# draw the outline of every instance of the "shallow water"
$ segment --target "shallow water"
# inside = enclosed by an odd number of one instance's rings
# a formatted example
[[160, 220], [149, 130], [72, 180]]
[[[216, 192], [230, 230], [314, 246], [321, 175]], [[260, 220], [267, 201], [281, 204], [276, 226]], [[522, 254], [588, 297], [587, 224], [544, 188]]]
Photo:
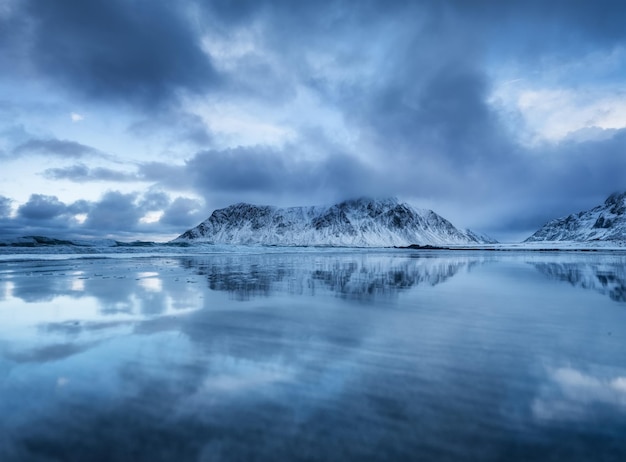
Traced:
[[608, 253], [352, 252], [266, 253], [114, 259], [78, 259], [0, 263], [0, 461], [195, 460], [207, 461], [298, 460], [565, 460], [626, 461], [626, 256]]

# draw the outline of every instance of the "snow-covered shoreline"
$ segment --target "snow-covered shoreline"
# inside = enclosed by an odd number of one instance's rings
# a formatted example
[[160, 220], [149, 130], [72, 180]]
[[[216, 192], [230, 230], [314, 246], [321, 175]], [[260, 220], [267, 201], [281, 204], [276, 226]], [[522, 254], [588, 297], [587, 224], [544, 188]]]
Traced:
[[171, 257], [200, 255], [279, 253], [381, 253], [396, 252], [400, 253], [415, 252], [427, 253], [460, 252], [597, 252], [626, 253], [626, 242], [564, 242], [536, 242], [464, 245], [390, 247], [310, 246], [285, 246], [239, 245], [197, 243], [182, 247], [178, 247], [165, 244], [153, 243], [149, 246], [135, 247], [130, 246], [66, 245], [46, 245], [30, 247], [0, 247], [0, 262], [40, 260], [89, 259], [109, 259]]

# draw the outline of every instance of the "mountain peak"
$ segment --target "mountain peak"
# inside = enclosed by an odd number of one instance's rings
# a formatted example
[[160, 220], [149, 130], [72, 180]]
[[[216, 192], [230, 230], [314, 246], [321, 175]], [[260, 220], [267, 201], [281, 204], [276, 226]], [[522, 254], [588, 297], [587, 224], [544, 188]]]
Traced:
[[387, 206], [393, 206], [399, 204], [399, 200], [395, 197], [374, 198], [367, 196], [363, 196], [361, 197], [352, 199], [344, 200], [337, 205], [362, 206], [374, 205]]
[[606, 199], [604, 204], [607, 206], [622, 206], [625, 204], [626, 200], [626, 192], [616, 192], [612, 194]]
[[458, 230], [448, 221], [431, 211], [417, 210], [393, 197], [378, 199], [367, 197], [346, 200], [331, 206], [298, 207], [280, 208], [272, 206], [240, 203], [214, 211], [208, 219], [179, 236], [175, 241], [191, 241], [230, 244], [249, 244], [272, 245], [381, 247], [402, 246], [413, 244], [458, 244], [485, 243], [477, 235]]
[[548, 222], [526, 240], [526, 242], [547, 241], [622, 241], [626, 240], [626, 192], [612, 194], [600, 205], [590, 210], [580, 212]]

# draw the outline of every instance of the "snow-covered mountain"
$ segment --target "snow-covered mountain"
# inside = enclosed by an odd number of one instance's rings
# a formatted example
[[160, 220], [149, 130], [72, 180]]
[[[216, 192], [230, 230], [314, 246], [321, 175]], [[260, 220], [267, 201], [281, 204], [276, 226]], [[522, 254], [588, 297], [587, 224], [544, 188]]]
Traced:
[[611, 194], [603, 204], [588, 211], [584, 211], [551, 221], [547, 223], [524, 242], [555, 241], [626, 241], [626, 192]]
[[478, 235], [459, 230], [446, 220], [430, 210], [418, 210], [393, 198], [378, 200], [362, 198], [343, 202], [330, 206], [318, 206], [281, 208], [240, 203], [214, 211], [210, 217], [198, 226], [185, 232], [172, 242], [206, 242], [224, 244], [250, 244], [296, 246], [343, 246], [372, 247], [404, 246], [412, 244], [465, 244], [488, 243]]
[[473, 231], [469, 229], [465, 229], [464, 232], [471, 239], [475, 242], [479, 243], [490, 244], [498, 244], [497, 240], [485, 234]]

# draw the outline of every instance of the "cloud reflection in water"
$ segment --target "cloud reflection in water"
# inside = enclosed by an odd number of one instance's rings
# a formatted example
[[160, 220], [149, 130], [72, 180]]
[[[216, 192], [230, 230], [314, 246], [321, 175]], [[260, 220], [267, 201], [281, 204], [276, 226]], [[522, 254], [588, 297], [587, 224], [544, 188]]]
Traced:
[[[590, 291], [595, 306], [590, 306], [566, 284], [551, 284], [526, 263], [557, 264], [573, 262], [551, 255], [537, 257], [405, 252], [222, 255], [88, 262], [78, 261], [17, 266], [1, 275], [0, 286], [6, 297], [1, 303], [0, 377], [8, 377], [0, 385], [0, 457], [5, 461], [36, 459], [93, 460], [95, 453], [103, 460], [325, 460], [334, 459], [373, 460], [421, 458], [435, 460], [541, 460], [542, 456], [575, 460], [596, 456], [610, 445], [612, 455], [626, 454], [620, 431], [626, 426], [623, 398], [626, 373], [620, 341], [626, 337], [625, 313], [609, 298]], [[604, 374], [595, 374], [594, 361], [611, 365]], [[565, 310], [554, 308], [554, 299], [573, 304]], [[608, 425], [600, 428], [593, 423], [601, 416]], [[596, 323], [583, 325], [592, 311]], [[612, 337], [605, 336], [604, 325], [611, 325]], [[84, 282], [77, 291], [76, 278]], [[555, 364], [547, 373], [544, 364]]]

